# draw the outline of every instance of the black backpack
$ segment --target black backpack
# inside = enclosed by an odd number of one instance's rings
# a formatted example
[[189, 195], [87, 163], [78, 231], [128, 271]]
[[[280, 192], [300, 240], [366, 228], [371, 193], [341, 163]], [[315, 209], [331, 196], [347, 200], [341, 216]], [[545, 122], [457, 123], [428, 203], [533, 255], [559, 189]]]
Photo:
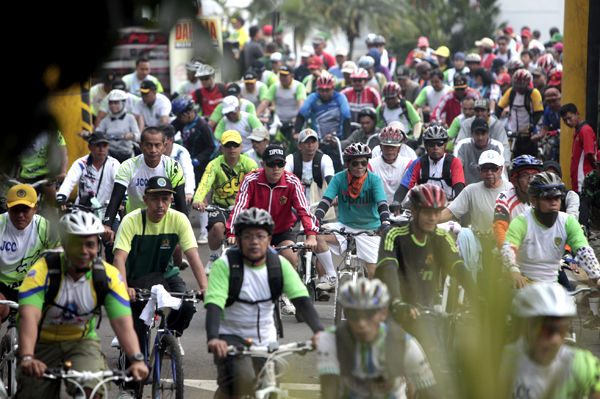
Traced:
[[[527, 87], [525, 92], [524, 95], [524, 106], [526, 110], [530, 116], [530, 120], [532, 120], [531, 105], [531, 97], [533, 90], [532, 88], [528, 87]], [[516, 92], [512, 87], [509, 96], [509, 107], [511, 107], [512, 109], [513, 103], [517, 93]]]
[[230, 272], [229, 279], [229, 287], [228, 296], [225, 307], [228, 307], [237, 301], [250, 304], [256, 304], [269, 301], [276, 302], [283, 292], [283, 278], [280, 260], [278, 254], [270, 250], [267, 251], [267, 258], [266, 262], [271, 298], [265, 300], [252, 302], [240, 299], [239, 296], [242, 287], [244, 275], [244, 266], [241, 254], [237, 247], [232, 247], [226, 251], [228, 259]]
[[[319, 188], [322, 188], [323, 182], [321, 168], [321, 162], [323, 155], [323, 151], [317, 150], [314, 157], [312, 161], [312, 167], [313, 181], [317, 184]], [[294, 166], [293, 173], [297, 176], [300, 181], [302, 181], [302, 162], [303, 164], [301, 153], [300, 151], [296, 151], [293, 155]]]
[[443, 181], [450, 187], [452, 187], [452, 182], [451, 171], [450, 167], [453, 160], [454, 156], [450, 154], [446, 154], [443, 162], [442, 173], [442, 177], [430, 177], [429, 164], [429, 158], [427, 154], [425, 154], [419, 159], [421, 168], [421, 175], [418, 180], [418, 184], [423, 184], [430, 180]]
[[[400, 98], [399, 103], [400, 107], [402, 110], [402, 115], [404, 115], [407, 121], [410, 121], [409, 118], [407, 110], [406, 101], [404, 98]], [[383, 121], [385, 126], [389, 125], [388, 124], [383, 115], [384, 113], [384, 108], [387, 105], [383, 104], [379, 107], [379, 109], [378, 118], [382, 121]], [[407, 130], [410, 126], [406, 126]]]
[[[227, 96], [226, 91], [227, 93], [227, 89], [224, 83], [216, 83], [216, 89], [220, 92], [223, 97], [223, 98]], [[195, 93], [196, 103], [202, 107], [202, 99], [203, 97], [201, 89], [197, 89], [194, 93]]]

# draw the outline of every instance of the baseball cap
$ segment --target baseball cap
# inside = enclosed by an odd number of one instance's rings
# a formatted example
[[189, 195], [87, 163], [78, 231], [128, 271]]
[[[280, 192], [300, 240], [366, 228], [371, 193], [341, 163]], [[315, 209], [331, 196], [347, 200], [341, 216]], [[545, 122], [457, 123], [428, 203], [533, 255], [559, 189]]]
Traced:
[[239, 85], [235, 83], [232, 83], [227, 86], [226, 95], [229, 96], [237, 96], [241, 93], [241, 89]]
[[528, 29], [523, 29], [521, 32], [521, 36], [524, 37], [531, 37], [532, 35], [531, 31]]
[[271, 144], [264, 149], [263, 156], [263, 160], [264, 164], [268, 164], [275, 161], [285, 161], [285, 152], [282, 146], [274, 144]]
[[277, 34], [282, 33], [284, 29], [283, 25], [280, 24], [278, 27], [273, 30], [273, 34]]
[[427, 38], [423, 36], [422, 36], [418, 38], [417, 47], [425, 47], [423, 46], [429, 47], [429, 43]]
[[533, 75], [531, 76], [536, 75], [540, 75], [544, 74], [544, 70], [540, 67], [539, 67], [535, 69], [534, 70], [531, 74]]
[[126, 91], [126, 86], [124, 82], [120, 79], [116, 79], [118, 80], [113, 81], [112, 86], [111, 86], [114, 91], [116, 89]]
[[318, 56], [314, 56], [310, 58], [308, 66], [308, 69], [317, 69], [323, 64], [323, 60]]
[[108, 135], [104, 132], [102, 132], [97, 130], [91, 134], [88, 139], [89, 144], [97, 144], [102, 142], [106, 143], [110, 143]]
[[553, 43], [562, 42], [563, 40], [563, 35], [558, 32], [557, 32], [552, 36], [551, 41]]
[[348, 55], [348, 51], [346, 48], [342, 46], [339, 46], [335, 48], [335, 55], [347, 56]]
[[317, 34], [312, 38], [312, 44], [315, 45], [320, 45], [326, 42], [329, 37], [328, 36], [326, 33], [321, 32]]
[[147, 93], [151, 91], [152, 90], [157, 90], [157, 87], [155, 83], [149, 80], [144, 80], [141, 84], [140, 88], [140, 92], [143, 93]]
[[475, 41], [475, 45], [479, 47], [492, 48], [494, 47], [494, 41], [491, 39], [486, 37], [478, 41]]
[[561, 84], [562, 80], [562, 71], [558, 70], [551, 72], [550, 75], [548, 83], [549, 86], [557, 86]]
[[271, 54], [270, 59], [271, 62], [280, 62], [284, 61], [284, 58], [282, 54], [278, 52], [274, 52], [276, 53]]
[[222, 103], [223, 105], [222, 110], [222, 114], [225, 115], [231, 112], [234, 112], [239, 106], [239, 100], [236, 96], [229, 95], [228, 96], [224, 98]]
[[487, 150], [482, 153], [479, 159], [478, 164], [479, 165], [489, 164], [493, 164], [497, 166], [503, 166], [504, 164], [504, 160], [502, 156], [496, 151], [492, 150]]
[[161, 192], [169, 192], [175, 195], [175, 191], [172, 186], [171, 182], [168, 178], [160, 176], [154, 176], [148, 180], [144, 193]]
[[235, 142], [233, 143], [242, 144], [242, 140], [241, 136], [237, 131], [233, 130], [227, 130], [222, 134], [221, 139], [221, 144], [224, 145], [230, 142]]
[[262, 29], [263, 34], [266, 35], [272, 35], [273, 31], [273, 27], [270, 25], [264, 25]]
[[10, 188], [6, 197], [7, 205], [8, 209], [17, 205], [26, 205], [32, 208], [37, 204], [37, 194], [34, 188], [29, 185], [25, 184], [20, 184], [14, 186]]
[[263, 126], [259, 126], [259, 127], [253, 129], [251, 134], [247, 137], [252, 141], [261, 142], [267, 139], [270, 139], [270, 135], [268, 130]]
[[401, 65], [397, 67], [396, 72], [396, 77], [399, 79], [406, 79], [410, 78], [410, 71], [408, 67], [403, 65]]
[[473, 108], [476, 109], [489, 109], [490, 105], [489, 99], [487, 99], [485, 98], [475, 99]]
[[312, 57], [314, 53], [314, 50], [312, 46], [306, 45], [302, 47], [300, 54], [300, 56], [305, 58]]
[[318, 134], [315, 131], [311, 129], [303, 129], [299, 134], [298, 139], [298, 143], [302, 143], [311, 137], [316, 138], [314, 139], [319, 140]]
[[459, 74], [455, 74], [453, 81], [453, 87], [456, 89], [464, 89], [468, 87], [468, 85], [467, 80], [465, 76]]
[[251, 70], [247, 72], [244, 75], [243, 79], [244, 83], [255, 83], [257, 79], [257, 76], [255, 72]]
[[288, 75], [288, 74], [292, 73], [292, 69], [287, 65], [282, 65], [279, 70], [279, 73], [284, 75]]
[[113, 83], [111, 82], [114, 82], [116, 78], [116, 73], [114, 70], [110, 69], [106, 70], [105, 70], [103, 74], [102, 81], [103, 83], [109, 85]]
[[454, 56], [454, 60], [461, 59], [464, 61], [465, 59], [465, 54], [462, 52], [456, 52]]
[[514, 32], [514, 30], [512, 26], [508, 25], [506, 25], [504, 29], [504, 32], [508, 34], [513, 34]]
[[562, 42], [559, 42], [555, 43], [553, 47], [556, 51], [561, 52], [563, 51], [563, 44]]
[[473, 122], [471, 126], [471, 132], [477, 131], [478, 130], [482, 130], [489, 131], [489, 126], [486, 120], [481, 118], [476, 118]]
[[511, 80], [510, 75], [506, 73], [503, 73], [499, 75], [497, 79], [497, 83], [498, 85], [511, 84]]
[[445, 46], [440, 46], [434, 53], [434, 55], [445, 57], [449, 57], [450, 55], [450, 50]]
[[495, 72], [496, 71], [501, 67], [505, 65], [505, 61], [499, 58], [497, 58], [492, 61], [491, 70]]
[[341, 72], [344, 73], [349, 73], [351, 74], [356, 69], [356, 65], [354, 62], [350, 61], [345, 61], [342, 65]]

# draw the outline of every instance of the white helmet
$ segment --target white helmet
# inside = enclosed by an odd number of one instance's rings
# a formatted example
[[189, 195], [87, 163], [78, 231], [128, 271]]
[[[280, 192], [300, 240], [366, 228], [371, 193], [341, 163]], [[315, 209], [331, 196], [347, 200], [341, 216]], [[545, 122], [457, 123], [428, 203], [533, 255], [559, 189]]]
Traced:
[[556, 283], [534, 283], [524, 288], [518, 292], [513, 301], [513, 313], [518, 317], [524, 318], [541, 317], [547, 316], [550, 317], [568, 317], [576, 315], [576, 308], [571, 297], [567, 293], [563, 287]]
[[120, 106], [118, 112], [114, 113], [111, 112], [109, 107], [109, 110], [114, 117], [117, 117], [124, 113], [126, 109], [125, 108], [125, 103], [127, 98], [127, 94], [124, 90], [114, 89], [108, 94], [107, 98], [109, 102], [120, 102]]
[[361, 276], [356, 282], [350, 281], [339, 288], [338, 299], [341, 305], [346, 309], [368, 310], [375, 309], [382, 309], [388, 306], [390, 299], [390, 295], [386, 285], [378, 279], [369, 280]]
[[215, 72], [214, 68], [209, 65], [203, 64], [197, 69], [195, 76], [196, 77], [207, 77], [214, 76]]
[[200, 62], [196, 61], [190, 61], [186, 63], [185, 67], [187, 72], [195, 72], [200, 68], [202, 64]]
[[104, 227], [100, 219], [92, 213], [84, 212], [81, 211], [64, 215], [60, 220], [61, 234], [82, 236], [99, 235], [104, 232]]

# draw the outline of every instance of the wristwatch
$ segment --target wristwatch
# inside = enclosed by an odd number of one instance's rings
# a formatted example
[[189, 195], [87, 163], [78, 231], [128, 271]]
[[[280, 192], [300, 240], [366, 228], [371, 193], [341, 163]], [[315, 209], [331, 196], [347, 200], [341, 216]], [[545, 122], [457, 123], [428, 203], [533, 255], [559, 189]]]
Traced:
[[144, 361], [145, 359], [143, 354], [139, 352], [137, 353], [136, 353], [129, 358], [129, 361], [132, 363], [136, 361]]

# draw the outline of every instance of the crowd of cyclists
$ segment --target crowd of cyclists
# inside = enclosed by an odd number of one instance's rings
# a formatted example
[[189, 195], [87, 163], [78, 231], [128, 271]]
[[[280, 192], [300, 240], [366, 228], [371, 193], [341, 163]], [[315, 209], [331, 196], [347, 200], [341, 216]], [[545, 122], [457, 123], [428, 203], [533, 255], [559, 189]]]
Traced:
[[[499, 322], [521, 320], [519, 336], [508, 337], [497, 376], [511, 398], [600, 398], [600, 361], [586, 350], [564, 345], [576, 308], [568, 292], [576, 288], [560, 264], [585, 272], [584, 286], [600, 288], [600, 263], [589, 242], [600, 230], [600, 153], [595, 132], [581, 117], [574, 103], [561, 104], [562, 35], [553, 28], [551, 41], [542, 45], [539, 33], [524, 26], [519, 35], [508, 25], [494, 37], [475, 41], [476, 52], [451, 54], [446, 46], [433, 50], [424, 36], [403, 62], [388, 53], [383, 35], [366, 36], [367, 53], [352, 62], [344, 46], [325, 53], [328, 35], [320, 32], [296, 57], [282, 41], [283, 27], [251, 27], [248, 35], [238, 19], [234, 39], [239, 41], [242, 75], [234, 82], [217, 82], [214, 67], [198, 59], [186, 63], [187, 81], [167, 96], [144, 55], [136, 61], [134, 72], [119, 78], [110, 70], [90, 92], [95, 128], [72, 139], [87, 141], [88, 154], [69, 165], [65, 140], [59, 131], [43, 131], [20, 155], [20, 166], [3, 170], [0, 224], [0, 299], [19, 302], [18, 398], [58, 397], [57, 382], [41, 380], [45, 370], [69, 359], [76, 370], [98, 371], [107, 367], [96, 330], [102, 305], [135, 380], [120, 387], [119, 398], [133, 397], [133, 385], [148, 378], [143, 302], [136, 301], [136, 289], [162, 284], [170, 293], [188, 290], [180, 272], [189, 267], [205, 300], [207, 348], [215, 355], [219, 399], [251, 395], [263, 359], [228, 356], [228, 347], [252, 339], [253, 345], [267, 345], [278, 340], [274, 319], [275, 305], [281, 296], [283, 316], [296, 314], [311, 328], [323, 398], [459, 397], [451, 371], [457, 367], [431, 310], [437, 305], [444, 279], [449, 275], [464, 289], [468, 306], [476, 313], [485, 313], [499, 291], [508, 293]], [[298, 274], [298, 252], [272, 249], [296, 244], [299, 229], [306, 238], [301, 245], [317, 257], [316, 299], [329, 300], [333, 292], [344, 310], [346, 320], [325, 330], [308, 289]], [[354, 233], [373, 230], [379, 234], [356, 235], [356, 255], [365, 265], [364, 275], [340, 287], [334, 255], [345, 255], [348, 243], [342, 234], [323, 234], [324, 229]], [[557, 151], [546, 151], [560, 134], [560, 121], [575, 129], [570, 172], [572, 190], [565, 188]], [[197, 310], [185, 301], [167, 317], [167, 327], [181, 338]], [[600, 329], [599, 293], [590, 296], [585, 329]], [[200, 232], [196, 238], [189, 212], [199, 212]], [[200, 259], [198, 245], [208, 245], [210, 258]], [[2, 323], [8, 318], [9, 308], [0, 304]], [[75, 187], [77, 211], [68, 202]], [[49, 179], [38, 193], [32, 184]], [[95, 384], [84, 385], [88, 397]]]

